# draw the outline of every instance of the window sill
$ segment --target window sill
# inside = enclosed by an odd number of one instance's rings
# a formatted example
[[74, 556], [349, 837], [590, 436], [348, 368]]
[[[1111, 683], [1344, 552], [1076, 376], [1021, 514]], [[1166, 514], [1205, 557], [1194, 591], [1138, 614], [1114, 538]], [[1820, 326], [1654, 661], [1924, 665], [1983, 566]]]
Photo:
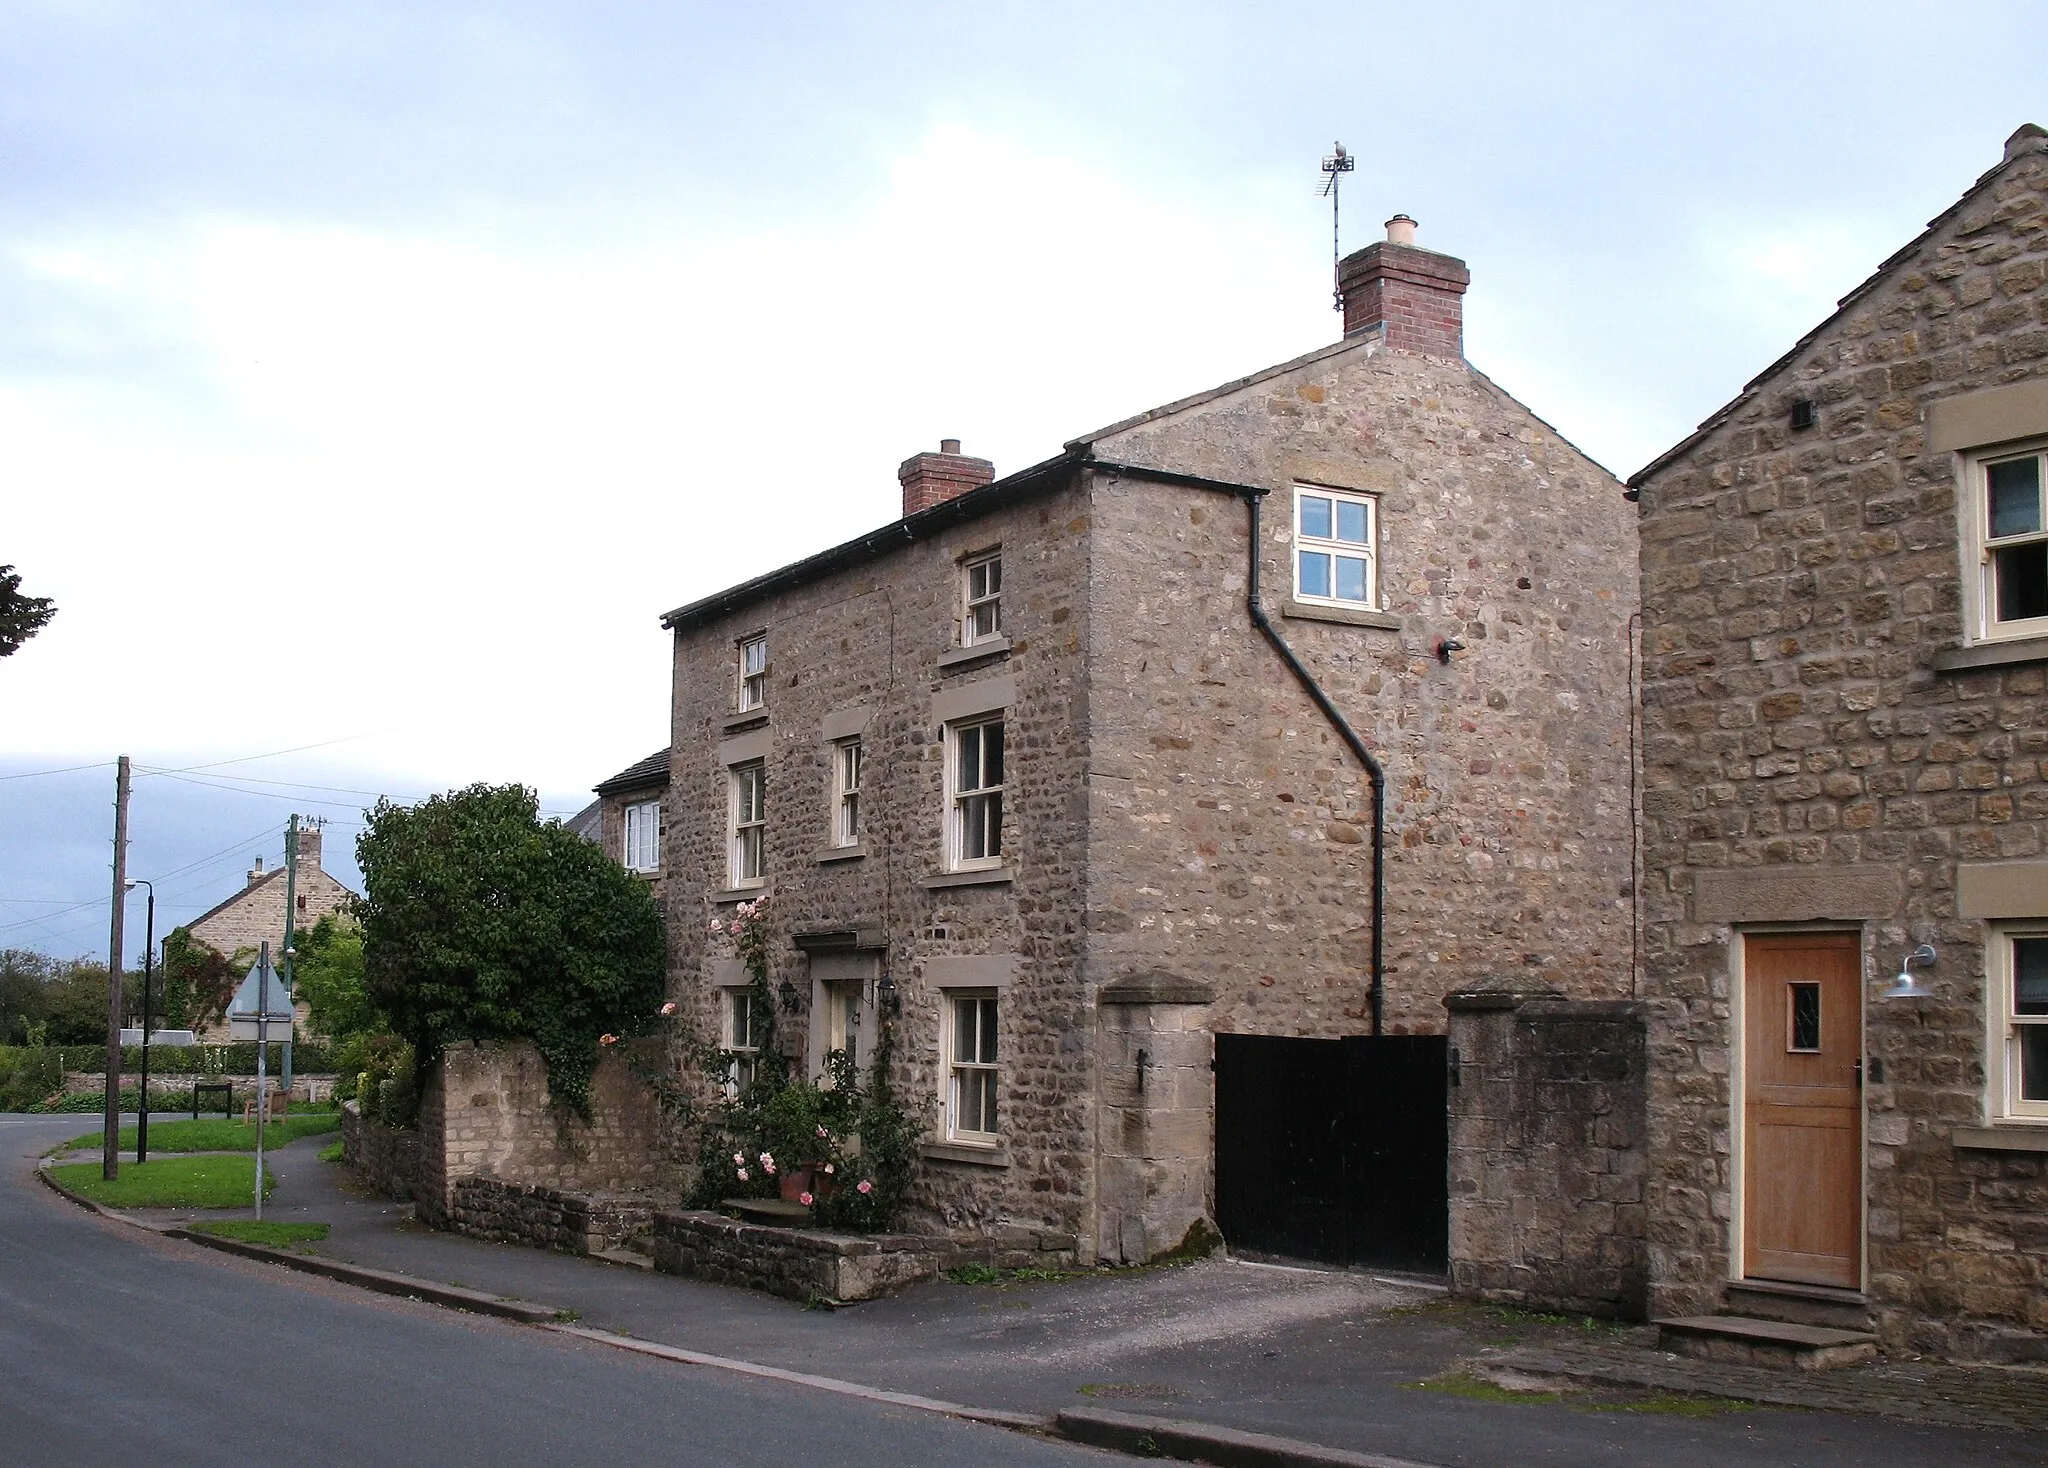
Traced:
[[940, 655], [936, 661], [937, 670], [942, 674], [961, 670], [997, 659], [1006, 659], [1010, 654], [1012, 644], [1006, 636], [999, 636], [970, 645], [954, 648]]
[[661, 875], [660, 867], [650, 868], [635, 868], [627, 867], [627, 871], [636, 876], [649, 881], [658, 880]]
[[1011, 1164], [1007, 1149], [1001, 1145], [987, 1146], [963, 1143], [927, 1142], [919, 1147], [920, 1156], [928, 1160], [946, 1161], [993, 1168], [1008, 1168]]
[[2037, 637], [1946, 648], [1935, 653], [1932, 663], [1934, 670], [1944, 672], [2017, 665], [2048, 661], [2048, 638]]
[[1387, 613], [1363, 608], [1352, 608], [1299, 602], [1291, 599], [1282, 603], [1281, 610], [1283, 616], [1292, 619], [1318, 621], [1394, 631], [1402, 630], [1403, 618]]
[[868, 855], [864, 841], [844, 846], [825, 848], [816, 853], [814, 860], [820, 865], [861, 859]]
[[769, 709], [765, 705], [729, 715], [722, 720], [721, 731], [727, 734], [742, 731], [767, 724], [769, 717]]
[[964, 871], [934, 873], [923, 879], [923, 886], [928, 890], [934, 890], [964, 887], [1002, 885], [1011, 883], [1015, 877], [1012, 869], [1006, 866], [993, 868]]
[[722, 905], [754, 900], [768, 896], [769, 889], [766, 883], [752, 886], [718, 890], [710, 893], [710, 900], [713, 904]]
[[2048, 1123], [2013, 1121], [1990, 1127], [1956, 1127], [1951, 1138], [1955, 1148], [1961, 1149], [2039, 1153], [2048, 1153]]

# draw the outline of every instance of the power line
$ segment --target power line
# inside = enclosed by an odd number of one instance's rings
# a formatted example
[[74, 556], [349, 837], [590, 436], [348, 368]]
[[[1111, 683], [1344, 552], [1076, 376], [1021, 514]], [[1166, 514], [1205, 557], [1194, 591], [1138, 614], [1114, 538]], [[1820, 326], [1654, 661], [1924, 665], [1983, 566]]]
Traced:
[[105, 768], [113, 764], [112, 760], [104, 760], [94, 763], [46, 770], [0, 775], [0, 781], [8, 781], [49, 776]]
[[[386, 798], [390, 792], [330, 786], [303, 782], [285, 782], [235, 775], [208, 774], [205, 778], [210, 780], [258, 785], [283, 789], [316, 791], [369, 797], [373, 799]], [[160, 775], [178, 778], [187, 772], [149, 767], [142, 770], [143, 774]]]
[[[196, 786], [234, 793], [253, 794], [281, 800], [288, 798], [262, 791], [249, 790], [233, 784], [218, 783], [213, 780], [165, 771], [157, 771], [160, 776]], [[303, 797], [294, 802], [352, 810], [361, 809], [358, 802], [332, 801]]]

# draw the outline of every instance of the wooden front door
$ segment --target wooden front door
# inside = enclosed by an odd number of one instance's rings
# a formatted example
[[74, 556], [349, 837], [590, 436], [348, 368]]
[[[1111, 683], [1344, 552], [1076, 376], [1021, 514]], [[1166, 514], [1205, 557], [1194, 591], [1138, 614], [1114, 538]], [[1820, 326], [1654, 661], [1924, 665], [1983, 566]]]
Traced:
[[1752, 935], [1745, 939], [1743, 1274], [1747, 1277], [1860, 1289], [1862, 1255], [1860, 1062], [1862, 1045], [1860, 957], [1856, 934]]

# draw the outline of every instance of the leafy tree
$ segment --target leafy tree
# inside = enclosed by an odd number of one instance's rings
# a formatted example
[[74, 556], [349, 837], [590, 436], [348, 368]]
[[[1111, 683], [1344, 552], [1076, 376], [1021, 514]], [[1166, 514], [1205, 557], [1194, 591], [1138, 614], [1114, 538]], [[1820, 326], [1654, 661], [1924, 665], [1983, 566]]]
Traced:
[[23, 595], [20, 590], [20, 577], [11, 564], [0, 564], [0, 657], [11, 655], [49, 622], [57, 611], [52, 599]]
[[311, 929], [296, 934], [293, 974], [297, 997], [309, 1005], [313, 1030], [335, 1042], [389, 1028], [370, 1001], [364, 986], [364, 948], [362, 930], [354, 920], [325, 913]]
[[539, 817], [535, 794], [521, 787], [478, 784], [407, 807], [380, 800], [356, 848], [366, 890], [360, 903], [367, 996], [413, 1044], [423, 1069], [451, 1041], [525, 1038], [534, 1041], [548, 1068], [551, 1103], [589, 1118], [589, 1090], [603, 1034], [644, 1032], [662, 1000], [666, 946], [658, 910], [645, 885], [596, 846]]

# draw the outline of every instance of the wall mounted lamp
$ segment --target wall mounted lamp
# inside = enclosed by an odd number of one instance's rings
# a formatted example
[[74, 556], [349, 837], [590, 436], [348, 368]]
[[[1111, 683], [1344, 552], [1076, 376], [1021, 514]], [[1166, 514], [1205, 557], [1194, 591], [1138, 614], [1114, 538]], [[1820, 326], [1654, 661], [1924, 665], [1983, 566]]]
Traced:
[[1938, 958], [1937, 950], [1931, 944], [1921, 944], [1902, 959], [1900, 971], [1881, 997], [1887, 999], [1917, 999], [1931, 997], [1931, 991], [1914, 978], [1910, 969], [1916, 964], [1924, 966], [1932, 965]]
[[891, 976], [884, 972], [876, 985], [876, 995], [879, 1006], [884, 1013], [895, 1015], [899, 1007], [899, 996], [896, 984]]
[[793, 1015], [799, 1013], [804, 1007], [797, 990], [791, 980], [785, 978], [781, 983], [777, 992], [783, 1012]]
[[1446, 637], [1438, 640], [1434, 649], [1435, 655], [1442, 664], [1449, 665], [1453, 654], [1465, 650], [1465, 644], [1457, 637]]

